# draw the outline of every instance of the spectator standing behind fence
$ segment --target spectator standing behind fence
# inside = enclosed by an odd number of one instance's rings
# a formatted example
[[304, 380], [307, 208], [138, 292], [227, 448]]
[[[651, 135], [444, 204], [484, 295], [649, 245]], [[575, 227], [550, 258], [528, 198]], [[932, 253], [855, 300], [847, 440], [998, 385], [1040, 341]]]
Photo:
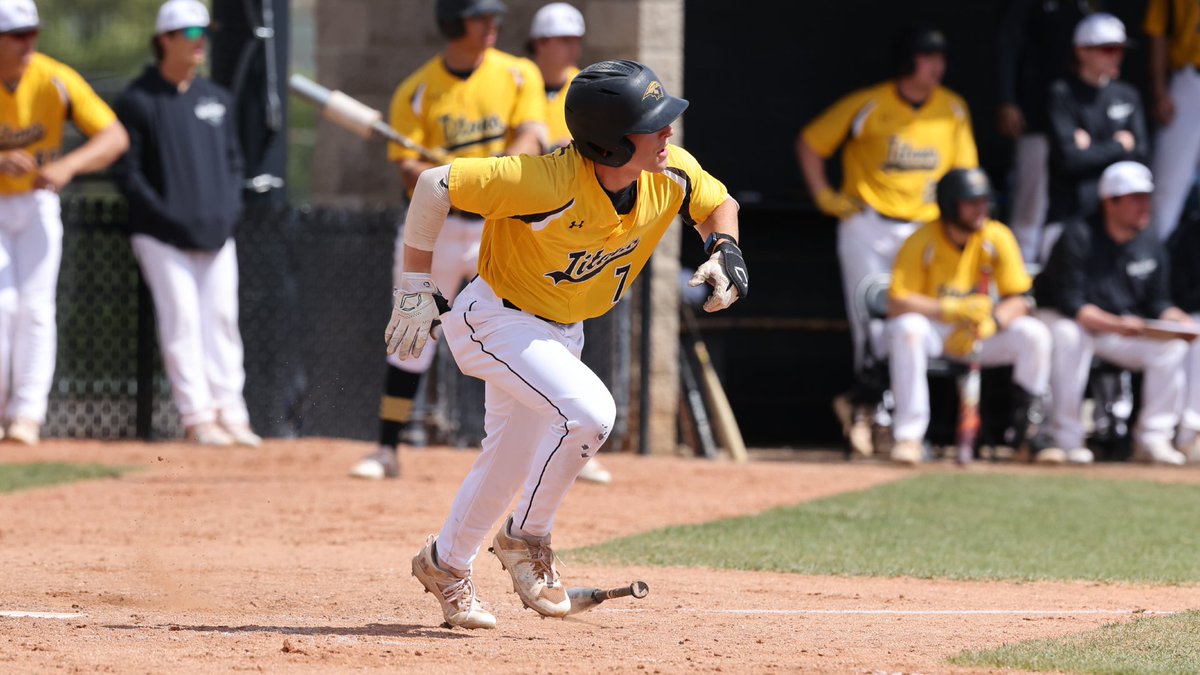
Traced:
[[1066, 74], [1073, 59], [1072, 36], [1077, 24], [1091, 9], [1087, 0], [1066, 0], [1047, 2], [1040, 0], [1010, 0], [1001, 20], [998, 38], [998, 93], [1000, 102], [997, 118], [998, 131], [1015, 142], [1010, 192], [1011, 198], [1009, 225], [1015, 235], [1025, 261], [1036, 261], [1041, 230], [1045, 223], [1049, 201], [1049, 132], [1047, 94], [1052, 82]]
[[252, 431], [244, 398], [243, 348], [238, 325], [238, 264], [233, 232], [241, 212], [243, 164], [234, 123], [231, 95], [196, 72], [204, 62], [209, 13], [198, 0], [169, 0], [159, 9], [151, 45], [157, 61], [127, 88], [116, 104], [117, 113], [129, 130], [131, 145], [113, 173], [130, 206], [131, 247], [154, 301], [162, 358], [189, 442], [223, 447], [234, 444], [257, 447], [262, 440]]
[[[571, 136], [566, 124], [564, 104], [569, 83], [579, 71], [578, 65], [585, 28], [584, 16], [574, 7], [564, 2], [554, 2], [540, 8], [532, 20], [528, 47], [534, 62], [538, 67], [544, 81], [547, 105], [546, 110], [549, 150], [570, 145]], [[579, 475], [579, 479], [598, 484], [609, 484], [612, 480], [612, 474], [593, 455]]]
[[1068, 221], [1034, 287], [1040, 316], [1050, 326], [1053, 343], [1051, 382], [1053, 440], [1056, 446], [1066, 449], [1067, 462], [1091, 463], [1093, 453], [1085, 447], [1081, 410], [1094, 354], [1122, 368], [1143, 371], [1142, 406], [1134, 433], [1135, 457], [1145, 461], [1176, 465], [1183, 464], [1186, 458], [1172, 446], [1184, 398], [1184, 362], [1188, 346], [1183, 340], [1158, 340], [1142, 336], [1147, 318], [1187, 322], [1189, 316], [1171, 303], [1166, 252], [1149, 226], [1153, 185], [1151, 171], [1137, 162], [1123, 161], [1105, 169], [1098, 184], [1099, 211], [1090, 216]]
[[1099, 208], [1097, 187], [1101, 173], [1110, 165], [1119, 161], [1147, 162], [1149, 155], [1149, 144], [1142, 102], [1135, 88], [1118, 79], [1127, 42], [1124, 24], [1112, 14], [1096, 13], [1084, 18], [1076, 28], [1073, 39], [1077, 63], [1076, 74], [1055, 81], [1051, 87], [1049, 101], [1051, 132], [1051, 201], [1047, 228], [1038, 259], [1043, 260], [1061, 230], [1063, 221], [1078, 216], [1088, 217]]
[[[1049, 376], [1051, 344], [1048, 328], [1031, 315], [1031, 282], [1013, 233], [1001, 223], [990, 218], [991, 187], [985, 173], [981, 169], [951, 170], [937, 185], [940, 219], [922, 227], [904, 243], [897, 256], [889, 294], [891, 383], [895, 401], [893, 462], [918, 464], [924, 456], [923, 442], [930, 418], [927, 359], [944, 355], [962, 362], [976, 352], [983, 366], [1013, 365], [1013, 417], [1007, 443], [1018, 449], [1030, 440], [1030, 449], [1042, 459], [1063, 451], [1044, 447], [1037, 438]], [[1000, 302], [994, 303], [990, 289], [994, 286]]]
[[[0, 95], [0, 261], [0, 416], [8, 426], [0, 431], [11, 440], [31, 445], [37, 443], [45, 420], [56, 358], [56, 287], [62, 252], [63, 230], [58, 192], [78, 174], [101, 170], [115, 160], [128, 146], [127, 134], [110, 109], [75, 70], [36, 51], [40, 27], [37, 9], [32, 0], [5, 0], [0, 3], [0, 78], [6, 91]], [[68, 119], [89, 139], [74, 151], [62, 155], [63, 131]]]
[[[534, 63], [494, 49], [501, 19], [508, 7], [500, 0], [437, 0], [435, 7], [436, 21], [447, 42], [445, 49], [402, 82], [394, 92], [390, 109], [390, 125], [419, 145], [440, 149], [455, 158], [527, 154], [540, 154], [545, 140], [545, 102], [543, 81]], [[350, 476], [367, 479], [397, 478], [401, 473], [397, 447], [401, 433], [411, 418], [413, 403], [422, 374], [428, 371], [436, 350], [428, 348], [421, 357], [404, 361], [389, 355], [381, 405], [379, 447], [352, 467]], [[483, 219], [477, 214], [454, 210], [446, 220], [433, 263], [434, 282], [451, 301], [463, 285], [477, 274]], [[414, 152], [392, 143], [388, 151], [389, 160], [396, 162], [407, 193], [411, 195], [422, 171], [434, 166]], [[398, 288], [404, 272], [403, 231], [397, 239], [393, 270], [394, 286]]]
[[1166, 240], [1177, 227], [1187, 198], [1193, 192], [1198, 161], [1200, 157], [1200, 61], [1200, 4], [1194, 0], [1149, 0], [1143, 27], [1149, 38], [1149, 56], [1151, 108], [1153, 119], [1160, 127], [1156, 135], [1153, 168], [1156, 184], [1152, 212], [1153, 227], [1162, 241]]
[[[959, 96], [940, 85], [946, 69], [946, 40], [939, 30], [922, 27], [904, 34], [897, 44], [895, 59], [897, 78], [853, 93], [833, 105], [805, 127], [795, 142], [799, 164], [808, 187], [821, 211], [838, 218], [838, 253], [848, 317], [853, 317], [854, 294], [861, 280], [872, 274], [890, 272], [899, 247], [921, 224], [938, 218], [935, 191], [937, 181], [952, 168], [975, 168], [979, 164], [967, 106]], [[871, 395], [838, 396], [833, 404], [852, 448], [861, 455], [873, 452], [870, 424], [876, 402]], [[843, 160], [843, 186], [839, 192], [829, 185], [824, 162], [841, 147]], [[866, 338], [855, 321], [850, 322], [856, 377], [861, 378]]]

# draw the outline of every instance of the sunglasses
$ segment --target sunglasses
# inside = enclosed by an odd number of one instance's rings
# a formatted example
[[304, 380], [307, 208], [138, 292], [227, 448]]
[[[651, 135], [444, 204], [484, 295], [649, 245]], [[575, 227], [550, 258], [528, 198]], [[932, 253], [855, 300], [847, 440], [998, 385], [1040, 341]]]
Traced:
[[19, 40], [25, 40], [38, 37], [40, 33], [40, 29], [36, 28], [31, 29], [25, 29], [1, 33], [0, 36], [7, 36]]
[[209, 30], [205, 27], [194, 26], [180, 29], [168, 32], [171, 35], [181, 35], [186, 39], [190, 41], [195, 41], [207, 36]]

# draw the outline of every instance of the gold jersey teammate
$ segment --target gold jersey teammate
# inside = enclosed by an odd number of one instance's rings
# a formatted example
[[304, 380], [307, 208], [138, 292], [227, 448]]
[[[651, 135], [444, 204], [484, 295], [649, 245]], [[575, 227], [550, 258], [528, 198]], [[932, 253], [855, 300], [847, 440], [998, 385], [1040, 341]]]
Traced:
[[[704, 308], [717, 312], [748, 293], [748, 276], [738, 243], [737, 205], [720, 182], [706, 173], [686, 151], [668, 144], [672, 124], [688, 102], [669, 95], [651, 69], [633, 61], [605, 61], [583, 69], [566, 94], [566, 120], [574, 140], [570, 146], [544, 156], [461, 160], [422, 173], [405, 223], [405, 267], [385, 337], [389, 351], [407, 359], [423, 353], [433, 320], [440, 319], [450, 350], [463, 373], [486, 381], [486, 435], [479, 458], [464, 481], [438, 536], [431, 536], [413, 561], [413, 575], [438, 599], [447, 623], [470, 628], [494, 628], [496, 619], [478, 603], [471, 570], [480, 546], [520, 495], [515, 509], [496, 534], [491, 548], [509, 574], [523, 604], [546, 616], [563, 617], [571, 604], [556, 568], [550, 537], [557, 510], [583, 466], [608, 438], [616, 406], [604, 384], [579, 358], [583, 345], [582, 320], [604, 314], [625, 294], [677, 214], [704, 239], [710, 256], [690, 282], [714, 287]], [[451, 207], [481, 213], [486, 217], [478, 276], [459, 294], [450, 310], [439, 317], [436, 286], [428, 272], [444, 218]]]
[[[898, 78], [850, 94], [830, 107], [804, 128], [796, 141], [798, 161], [808, 187], [821, 211], [838, 218], [838, 254], [854, 352], [854, 372], [859, 376], [864, 366], [866, 334], [854, 319], [855, 293], [865, 277], [889, 272], [898, 248], [921, 224], [935, 220], [939, 214], [935, 196], [937, 181], [951, 169], [978, 167], [978, 159], [967, 106], [961, 97], [940, 85], [946, 68], [944, 35], [936, 29], [926, 27], [907, 32], [897, 44]], [[835, 398], [835, 407], [853, 450], [863, 455], [873, 452], [870, 421], [877, 394], [858, 384], [852, 396]], [[832, 189], [825, 174], [825, 160], [841, 147], [844, 179], [841, 191]]]

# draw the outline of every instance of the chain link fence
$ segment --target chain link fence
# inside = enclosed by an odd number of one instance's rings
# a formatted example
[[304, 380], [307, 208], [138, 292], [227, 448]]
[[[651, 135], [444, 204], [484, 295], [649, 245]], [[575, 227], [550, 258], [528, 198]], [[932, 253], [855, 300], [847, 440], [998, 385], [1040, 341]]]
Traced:
[[[390, 312], [392, 253], [401, 213], [395, 209], [361, 211], [327, 208], [264, 207], [248, 209], [236, 234], [240, 271], [240, 316], [247, 378], [245, 394], [255, 429], [270, 437], [325, 436], [372, 441], [377, 435], [379, 403], [385, 371], [382, 333]], [[64, 256], [58, 294], [59, 349], [57, 367], [45, 431], [47, 436], [112, 439], [139, 437], [178, 438], [183, 434], [158, 353], [152, 305], [145, 291], [125, 233], [126, 211], [122, 199], [75, 196], [64, 198]], [[483, 436], [483, 387], [480, 381], [463, 377], [441, 344], [439, 358], [420, 401], [428, 441], [465, 447], [477, 445]], [[587, 323], [585, 359], [612, 390], [619, 410], [613, 447], [620, 447], [628, 433], [630, 314], [627, 300], [605, 318]]]

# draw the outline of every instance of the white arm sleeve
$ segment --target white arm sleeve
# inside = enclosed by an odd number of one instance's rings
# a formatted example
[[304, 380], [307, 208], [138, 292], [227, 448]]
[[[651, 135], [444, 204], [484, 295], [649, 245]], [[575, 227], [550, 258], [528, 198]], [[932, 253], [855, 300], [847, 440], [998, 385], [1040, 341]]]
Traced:
[[432, 251], [451, 206], [448, 189], [448, 179], [450, 164], [424, 170], [418, 178], [411, 203], [408, 208], [404, 225], [403, 240], [405, 244], [413, 248], [425, 251]]

